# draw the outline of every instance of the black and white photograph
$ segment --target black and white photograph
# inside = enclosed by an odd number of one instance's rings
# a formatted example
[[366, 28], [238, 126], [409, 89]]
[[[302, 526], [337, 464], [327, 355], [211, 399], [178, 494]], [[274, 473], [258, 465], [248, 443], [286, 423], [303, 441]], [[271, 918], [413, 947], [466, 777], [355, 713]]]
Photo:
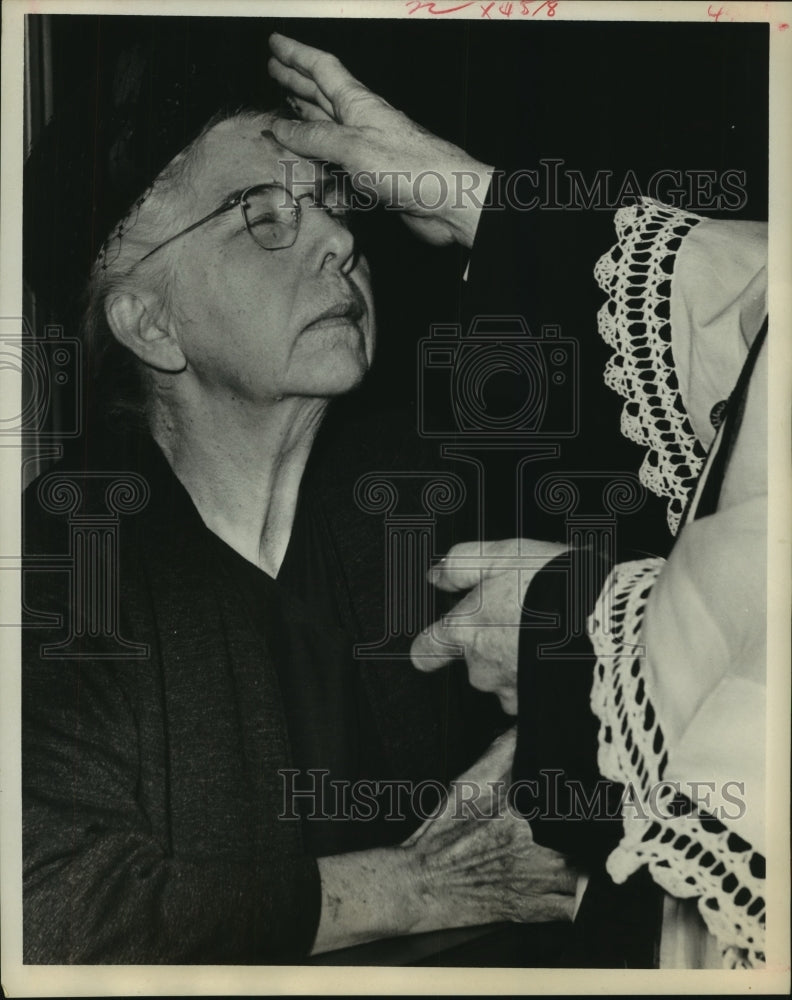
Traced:
[[2, 562], [3, 807], [3, 986], [7, 996], [417, 991], [462, 993], [633, 992], [787, 993], [789, 988], [790, 244], [790, 4], [490, 2], [11, 3], [3, 6]]

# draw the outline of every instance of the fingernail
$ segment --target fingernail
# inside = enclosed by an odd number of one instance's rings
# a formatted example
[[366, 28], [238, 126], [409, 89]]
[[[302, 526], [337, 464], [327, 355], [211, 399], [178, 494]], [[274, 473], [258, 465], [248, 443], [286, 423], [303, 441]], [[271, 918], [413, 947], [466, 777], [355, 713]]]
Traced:
[[432, 574], [439, 574], [443, 567], [446, 561], [446, 557], [444, 556], [434, 561], [431, 565], [428, 571], [428, 575], [431, 577]]

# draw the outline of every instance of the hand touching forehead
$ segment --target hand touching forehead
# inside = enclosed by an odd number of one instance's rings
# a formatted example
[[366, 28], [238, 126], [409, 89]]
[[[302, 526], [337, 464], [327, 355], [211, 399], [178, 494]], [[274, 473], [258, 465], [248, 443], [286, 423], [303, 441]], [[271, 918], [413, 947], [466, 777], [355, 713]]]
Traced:
[[278, 183], [300, 195], [330, 182], [330, 176], [321, 162], [302, 157], [290, 151], [278, 142], [270, 128], [277, 116], [271, 112], [258, 114], [244, 114], [218, 123], [203, 136], [195, 153], [195, 161], [187, 194], [194, 202], [195, 211], [210, 211], [227, 197], [255, 184], [266, 183]]

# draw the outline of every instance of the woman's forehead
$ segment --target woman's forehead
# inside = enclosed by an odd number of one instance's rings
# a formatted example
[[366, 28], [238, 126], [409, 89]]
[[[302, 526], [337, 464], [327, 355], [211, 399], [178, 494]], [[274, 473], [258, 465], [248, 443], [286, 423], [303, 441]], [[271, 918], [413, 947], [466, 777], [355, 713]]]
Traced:
[[307, 160], [288, 150], [277, 141], [271, 130], [273, 114], [263, 114], [254, 118], [249, 117], [228, 119], [215, 126], [203, 137], [199, 160], [192, 177], [196, 196], [209, 210], [228, 195], [256, 183], [279, 183], [290, 188], [294, 182], [314, 182], [324, 177], [324, 169], [315, 161]]

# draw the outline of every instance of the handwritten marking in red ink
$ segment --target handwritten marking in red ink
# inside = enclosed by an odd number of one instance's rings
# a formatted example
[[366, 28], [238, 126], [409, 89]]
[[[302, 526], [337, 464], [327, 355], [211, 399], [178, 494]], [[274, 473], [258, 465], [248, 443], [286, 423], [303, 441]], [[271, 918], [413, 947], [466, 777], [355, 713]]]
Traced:
[[434, 15], [440, 15], [458, 12], [472, 6], [475, 0], [467, 0], [454, 6], [448, 7], [438, 7], [436, 0], [407, 0], [406, 6], [411, 7], [409, 14], [411, 15], [419, 11], [424, 10], [429, 14]]
[[717, 11], [712, 10], [714, 5], [710, 4], [707, 12], [709, 17], [713, 19], [717, 23], [724, 12], [724, 8], [720, 7]]
[[782, 23], [778, 25], [778, 30], [783, 31], [789, 29], [790, 25], [787, 23]]
[[459, 13], [478, 4], [481, 18], [492, 19], [499, 17], [511, 18], [513, 14], [533, 17], [544, 10], [546, 17], [554, 17], [560, 0], [543, 0], [543, 2], [534, 4], [533, 0], [519, 0], [519, 9], [515, 0], [491, 0], [485, 3], [478, 0], [466, 0], [456, 3], [450, 0], [445, 3], [440, 0], [404, 0], [410, 15], [421, 13], [435, 16]]

